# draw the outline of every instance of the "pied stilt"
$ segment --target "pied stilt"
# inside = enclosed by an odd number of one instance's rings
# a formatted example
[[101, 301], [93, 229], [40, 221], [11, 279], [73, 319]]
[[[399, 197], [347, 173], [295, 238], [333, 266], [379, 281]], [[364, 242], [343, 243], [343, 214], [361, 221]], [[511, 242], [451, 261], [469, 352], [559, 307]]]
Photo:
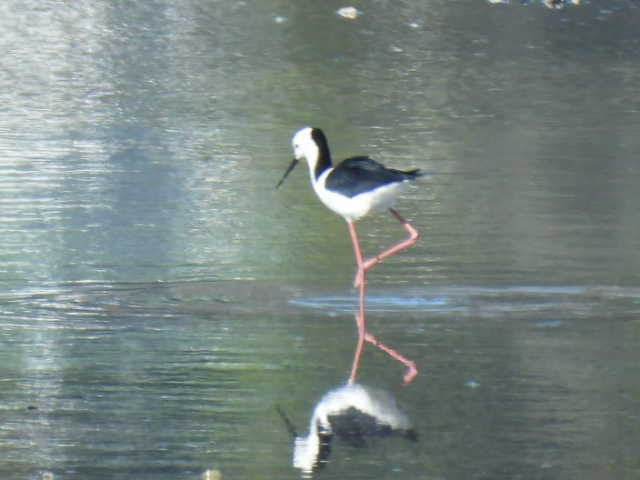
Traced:
[[[324, 134], [319, 128], [305, 127], [294, 134], [292, 141], [294, 158], [275, 188], [282, 184], [301, 159], [306, 159], [308, 166], [312, 185], [317, 196], [330, 209], [341, 216], [347, 221], [356, 259], [357, 269], [354, 284], [359, 290], [359, 311], [356, 317], [358, 329], [358, 341], [349, 380], [350, 385], [355, 382], [361, 356], [365, 341], [370, 342], [408, 367], [403, 379], [405, 384], [409, 384], [418, 373], [415, 363], [384, 344], [367, 331], [365, 317], [365, 291], [367, 271], [378, 263], [392, 255], [414, 244], [419, 237], [417, 230], [391, 206], [407, 184], [419, 176], [418, 169], [404, 171], [388, 168], [365, 156], [361, 156], [349, 158], [334, 166], [332, 161], [328, 143]], [[370, 213], [376, 212], [387, 208], [391, 213], [403, 226], [409, 237], [374, 257], [365, 260], [361, 249], [356, 230], [355, 222]]]

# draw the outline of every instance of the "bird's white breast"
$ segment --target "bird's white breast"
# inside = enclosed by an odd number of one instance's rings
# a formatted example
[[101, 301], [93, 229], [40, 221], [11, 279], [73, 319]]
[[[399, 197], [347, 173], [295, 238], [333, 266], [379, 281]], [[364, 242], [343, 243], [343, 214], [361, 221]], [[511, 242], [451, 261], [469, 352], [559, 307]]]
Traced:
[[391, 207], [400, 193], [406, 188], [408, 182], [399, 182], [385, 185], [375, 189], [352, 197], [348, 197], [337, 192], [326, 189], [325, 184], [327, 176], [331, 173], [332, 169], [327, 169], [313, 184], [314, 190], [322, 202], [330, 209], [350, 221], [355, 221], [365, 216], [370, 213], [374, 213]]

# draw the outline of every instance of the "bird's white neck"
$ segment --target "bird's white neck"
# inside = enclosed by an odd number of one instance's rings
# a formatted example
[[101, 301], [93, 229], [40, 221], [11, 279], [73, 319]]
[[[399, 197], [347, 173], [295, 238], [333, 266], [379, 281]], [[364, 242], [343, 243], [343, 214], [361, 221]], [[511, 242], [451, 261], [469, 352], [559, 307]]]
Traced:
[[315, 183], [318, 179], [327, 169], [332, 168], [331, 156], [327, 145], [318, 145], [314, 142], [309, 142], [309, 144], [305, 146], [303, 154], [307, 162], [312, 182]]

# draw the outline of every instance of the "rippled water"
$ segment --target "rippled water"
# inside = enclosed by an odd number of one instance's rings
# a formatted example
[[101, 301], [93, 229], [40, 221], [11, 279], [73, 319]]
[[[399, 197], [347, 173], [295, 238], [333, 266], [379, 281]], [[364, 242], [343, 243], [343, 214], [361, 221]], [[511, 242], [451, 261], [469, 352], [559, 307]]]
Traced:
[[[635, 478], [640, 471], [638, 460], [640, 259], [638, 136], [639, 117], [638, 6], [632, 1], [584, 2], [554, 12], [535, 1], [496, 5], [480, 0], [471, 2], [369, 2], [352, 21], [335, 13], [343, 5], [320, 2], [151, 2], [131, 4], [104, 2], [4, 2], [0, 22], [3, 55], [0, 71], [0, 469], [2, 479], [202, 478], [299, 478], [291, 466], [292, 440], [275, 407], [280, 406], [302, 434], [316, 401], [347, 378], [355, 345], [353, 259], [346, 224], [316, 201], [304, 171], [295, 171], [280, 190], [273, 189], [290, 157], [289, 135], [305, 123], [324, 127], [337, 158], [366, 153], [394, 167], [417, 167], [427, 174], [397, 205], [423, 235], [418, 244], [371, 271], [368, 303], [371, 332], [417, 362], [422, 374], [408, 387], [400, 388], [401, 368], [378, 350], [366, 348], [359, 382], [390, 392], [413, 421], [420, 440], [381, 439], [359, 449], [336, 440], [330, 462], [318, 478]], [[404, 235], [392, 216], [381, 215], [360, 224], [364, 252], [371, 254]]]

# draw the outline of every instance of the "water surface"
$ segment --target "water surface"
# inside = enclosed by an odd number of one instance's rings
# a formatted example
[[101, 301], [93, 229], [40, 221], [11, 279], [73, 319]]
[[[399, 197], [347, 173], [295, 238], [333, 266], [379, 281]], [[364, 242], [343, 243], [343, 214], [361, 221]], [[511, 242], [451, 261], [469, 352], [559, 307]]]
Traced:
[[[105, 2], [6, 2], [1, 17], [0, 127], [0, 476], [7, 479], [200, 478], [205, 471], [228, 478], [298, 478], [291, 466], [291, 439], [275, 408], [279, 404], [303, 431], [317, 399], [347, 379], [355, 340], [352, 252], [346, 224], [317, 201], [301, 168], [278, 191], [273, 188], [291, 157], [289, 136], [304, 124], [324, 127], [337, 158], [366, 153], [396, 168], [420, 168], [427, 174], [397, 205], [423, 235], [417, 246], [376, 267], [370, 275], [369, 320], [373, 333], [418, 363], [422, 373], [410, 387], [400, 388], [401, 368], [376, 349], [365, 350], [360, 382], [392, 392], [420, 435], [416, 444], [388, 438], [361, 449], [336, 442], [330, 463], [319, 478], [562, 478], [633, 478], [637, 476], [640, 308], [639, 119], [638, 5], [632, 1], [586, 2], [553, 12], [537, 1], [496, 5], [478, 2], [368, 2], [353, 21], [338, 16], [338, 2], [202, 2], [125, 4]], [[396, 241], [405, 233], [390, 215], [361, 221], [363, 248], [370, 254]]]

